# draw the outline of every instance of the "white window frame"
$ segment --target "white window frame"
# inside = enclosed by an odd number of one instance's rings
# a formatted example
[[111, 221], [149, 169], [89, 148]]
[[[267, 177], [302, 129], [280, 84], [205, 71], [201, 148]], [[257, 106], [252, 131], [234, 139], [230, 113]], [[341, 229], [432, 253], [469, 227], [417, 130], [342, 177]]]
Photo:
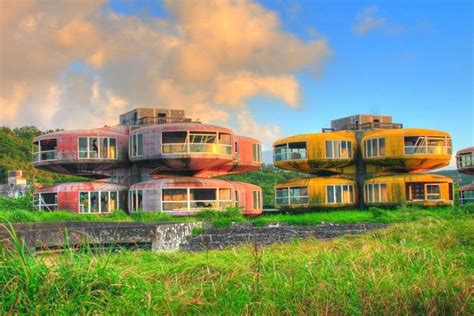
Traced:
[[[57, 151], [58, 145], [58, 139], [54, 137], [37, 141], [38, 143], [37, 151], [34, 150], [34, 141], [32, 145], [32, 150], [33, 162], [44, 161], [57, 161], [58, 159], [58, 149]], [[47, 140], [54, 140], [52, 139], [56, 140], [56, 149], [54, 150], [48, 150], [42, 151], [41, 148], [41, 142]], [[53, 153], [54, 158], [46, 159], [41, 159], [42, 157], [42, 153]]]
[[[163, 131], [160, 133], [161, 155], [191, 154], [208, 154], [230, 156], [234, 154], [232, 151], [232, 145], [234, 141], [232, 133], [221, 132], [217, 132], [193, 131], [186, 130], [188, 131], [180, 130], [182, 131]], [[184, 143], [163, 143], [163, 132], [186, 132], [186, 139]], [[214, 143], [191, 143], [190, 136], [210, 136], [211, 132], [215, 134], [215, 139]], [[191, 150], [191, 145], [211, 145], [216, 144], [217, 152], [209, 151], [204, 151], [200, 152]], [[163, 150], [164, 146], [172, 146], [175, 145], [180, 145], [186, 147], [186, 151], [174, 152], [164, 152]], [[230, 144], [220, 143], [219, 138], [220, 134], [226, 134], [230, 135]]]
[[[353, 152], [352, 141], [348, 140], [334, 140], [328, 139], [324, 141], [324, 143], [325, 159], [332, 160], [349, 159], [353, 159], [353, 157], [354, 153]], [[343, 157], [342, 152], [342, 143], [345, 143], [347, 150], [348, 154], [347, 157]], [[331, 145], [332, 157], [328, 157], [327, 146], [328, 141], [329, 143], [330, 141]], [[336, 146], [338, 149], [338, 153], [339, 153], [338, 157], [335, 157], [335, 152]]]
[[[252, 191], [252, 208], [253, 210], [257, 210], [262, 209], [262, 195], [261, 191], [257, 190], [256, 191]], [[256, 202], [258, 203], [255, 203]], [[256, 206], [258, 207], [255, 207]]]
[[[294, 142], [290, 142], [283, 144], [276, 145], [278, 146], [285, 145], [285, 147], [281, 147], [279, 148], [284, 148], [284, 152], [279, 153], [275, 153], [275, 150], [276, 146], [273, 147], [273, 160], [274, 162], [283, 161], [306, 160], [308, 159], [308, 145], [307, 141], [296, 141]], [[290, 147], [288, 145], [292, 143], [305, 143], [305, 150], [301, 149], [296, 152], [290, 152]], [[301, 155], [301, 157], [299, 158], [293, 159], [292, 156], [293, 153], [297, 153]], [[281, 160], [276, 160], [275, 157], [277, 156], [281, 156]]]
[[[128, 192], [128, 207], [130, 212], [137, 212], [138, 210], [135, 206], [139, 205], [138, 204], [138, 192], [141, 191], [142, 200], [142, 204], [143, 206], [144, 196], [144, 190], [142, 189], [130, 189]], [[135, 193], [135, 201], [133, 201], [133, 193]]]
[[[355, 203], [355, 196], [354, 185], [352, 184], [330, 184], [325, 186], [326, 204], [332, 205], [337, 204], [341, 205], [346, 204], [351, 204]], [[329, 186], [333, 188], [334, 196], [334, 200], [333, 202], [329, 202], [329, 197], [328, 190]], [[340, 186], [341, 194], [341, 202], [337, 202], [336, 193], [336, 188]], [[345, 201], [344, 194], [344, 188], [346, 187], [349, 193], [349, 201]]]
[[[444, 136], [413, 135], [415, 136], [403, 136], [404, 152], [405, 155], [452, 155], [452, 141], [451, 137]], [[421, 138], [422, 145], [408, 146], [405, 145], [405, 137], [418, 137], [419, 141]], [[428, 141], [434, 139], [439, 140], [444, 139], [444, 146], [428, 146]], [[440, 153], [428, 152], [432, 149], [438, 149], [442, 149]], [[413, 152], [407, 153], [407, 148], [414, 148]]]
[[[378, 138], [372, 138], [364, 140], [364, 158], [374, 158], [385, 157], [386, 155], [386, 142], [385, 137], [380, 137]], [[383, 156], [380, 152], [380, 145], [382, 139], [384, 143], [384, 153]], [[372, 143], [375, 139], [377, 146], [377, 152], [378, 153], [374, 154], [374, 148], [372, 144]], [[368, 153], [368, 149], [369, 145], [371, 149], [371, 153], [369, 157]]]
[[[117, 139], [116, 137], [110, 137], [88, 136], [79, 136], [76, 138], [77, 146], [77, 159], [80, 160], [90, 159], [99, 160], [117, 160], [118, 158], [119, 152], [119, 148], [118, 144]], [[98, 142], [97, 147], [98, 145], [98, 148], [97, 157], [91, 157], [90, 152], [91, 154], [90, 145], [90, 138], [96, 138]], [[111, 139], [115, 139], [115, 158], [109, 158], [110, 140]], [[106, 158], [100, 157], [102, 148], [102, 141], [100, 141], [104, 139], [107, 139], [107, 156]], [[86, 151], [80, 150], [80, 139], [83, 138], [87, 139], [87, 149]], [[87, 153], [86, 157], [81, 157], [80, 153], [85, 153], [83, 152]]]
[[[262, 158], [261, 147], [260, 143], [252, 143], [252, 161], [260, 163], [262, 161], [261, 156]], [[255, 157], [257, 158], [255, 161]]]
[[[287, 187], [283, 187], [275, 188], [274, 194], [275, 200], [275, 205], [309, 205], [309, 187], [307, 186], [297, 186], [289, 187], [291, 186]], [[291, 189], [295, 189], [298, 188], [306, 188], [307, 195], [301, 195], [297, 196], [295, 195], [291, 195]], [[286, 197], [277, 197], [277, 191], [282, 189], [286, 189], [288, 193]], [[307, 202], [303, 203], [292, 203], [291, 200], [293, 198], [306, 199]], [[277, 203], [277, 201], [282, 199], [286, 199], [288, 203]]]
[[[34, 193], [33, 196], [33, 205], [36, 209], [36, 206], [40, 212], [41, 211], [43, 206], [47, 208], [48, 211], [53, 211], [58, 209], [58, 193], [56, 192], [48, 192], [46, 193]], [[56, 199], [55, 197], [56, 203], [52, 204], [48, 204], [44, 203], [44, 201], [42, 197], [42, 194], [56, 194]], [[35, 195], [39, 196], [38, 197], [38, 199], [35, 198]], [[36, 204], [36, 201], [38, 201], [38, 204]]]
[[[425, 201], [440, 201], [444, 200], [441, 198], [441, 184], [437, 183], [426, 183], [425, 186]], [[439, 191], [439, 193], [428, 193], [428, 187], [438, 187]], [[436, 199], [429, 199], [429, 196], [438, 196], [438, 198]]]
[[[115, 210], [121, 209], [120, 208], [120, 196], [119, 191], [79, 191], [78, 194], [78, 210], [79, 214], [109, 214], [113, 211], [110, 210], [110, 206], [111, 198], [110, 200], [111, 192], [116, 192], [117, 196], [117, 206]], [[97, 192], [98, 194], [98, 212], [91, 212], [91, 193], [93, 192]], [[83, 212], [81, 211], [82, 207], [81, 201], [80, 196], [81, 198], [81, 193], [87, 193], [88, 197], [88, 207], [87, 212]], [[102, 205], [101, 200], [102, 194], [107, 194], [107, 206], [108, 211], [106, 212], [102, 212]]]
[[[368, 183], [370, 184], [365, 184], [364, 189], [364, 194], [365, 202], [368, 203], [387, 203], [388, 201], [388, 187], [387, 183]], [[387, 197], [384, 201], [382, 194], [382, 186], [385, 186], [385, 189], [387, 193]], [[379, 191], [378, 192], [379, 199], [376, 202], [375, 195], [375, 190]], [[371, 196], [369, 196], [369, 186], [371, 189]]]
[[[199, 202], [216, 203], [216, 210], [223, 210], [222, 205], [227, 204], [234, 205], [234, 201], [232, 199], [232, 188], [212, 187], [206, 188], [174, 187], [161, 188], [160, 210], [163, 212], [175, 212], [172, 210], [164, 210], [163, 205], [165, 203], [184, 203], [187, 205], [186, 210], [188, 212], [200, 210], [209, 209], [210, 208], [192, 208], [191, 203], [195, 202]], [[190, 193], [192, 189], [207, 189], [216, 191], [216, 200], [191, 200], [190, 198], [191, 194]], [[170, 189], [169, 190], [177, 189], [182, 190], [186, 190], [186, 200], [176, 201], [164, 201], [163, 199], [164, 195], [162, 191]], [[231, 193], [231, 200], [224, 200], [220, 198], [220, 189], [229, 189]]]

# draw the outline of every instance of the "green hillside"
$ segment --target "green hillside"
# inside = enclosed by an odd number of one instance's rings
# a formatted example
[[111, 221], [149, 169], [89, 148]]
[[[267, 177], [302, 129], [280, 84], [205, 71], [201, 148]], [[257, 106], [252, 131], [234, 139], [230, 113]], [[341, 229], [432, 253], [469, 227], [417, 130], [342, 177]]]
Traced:
[[46, 184], [73, 181], [83, 181], [84, 179], [79, 177], [60, 175], [42, 171], [33, 168], [31, 161], [31, 151], [33, 138], [44, 133], [34, 126], [23, 126], [25, 127], [11, 129], [7, 127], [0, 127], [0, 183], [5, 183], [7, 179], [7, 174], [8, 170], [23, 170], [23, 174], [31, 183], [34, 178], [34, 182]]

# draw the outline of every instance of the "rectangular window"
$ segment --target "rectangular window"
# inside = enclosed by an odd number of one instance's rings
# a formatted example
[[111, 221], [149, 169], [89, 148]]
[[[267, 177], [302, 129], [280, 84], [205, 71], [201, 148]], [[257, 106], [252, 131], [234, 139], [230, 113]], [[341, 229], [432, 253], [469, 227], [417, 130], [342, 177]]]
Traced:
[[425, 198], [425, 188], [424, 183], [407, 183], [406, 187], [407, 189], [407, 199], [410, 201], [417, 201], [424, 200]]
[[354, 190], [353, 185], [328, 185], [326, 187], [327, 199], [327, 203], [330, 204], [342, 204], [353, 203], [354, 201]]
[[88, 138], [86, 137], [80, 137], [78, 141], [79, 141], [79, 158], [88, 158]]
[[280, 144], [275, 146], [274, 147], [274, 161], [276, 162], [280, 161], [284, 161], [288, 160], [288, 154], [287, 156], [288, 150], [288, 144]]
[[190, 208], [197, 208], [199, 209], [206, 208], [218, 209], [217, 200], [217, 189], [189, 189], [190, 196]]
[[90, 212], [89, 193], [90, 192], [80, 192], [79, 198], [80, 204], [80, 213], [88, 213]]
[[93, 213], [98, 213], [99, 211], [99, 192], [90, 192], [90, 212]]
[[275, 201], [276, 205], [288, 205], [290, 201], [289, 198], [289, 189], [287, 188], [277, 188], [275, 191]]
[[254, 143], [252, 144], [253, 156], [253, 161], [256, 162], [260, 162], [260, 145], [256, 143]]
[[350, 141], [328, 140], [325, 141], [326, 157], [328, 159], [352, 159], [352, 142]]
[[49, 211], [57, 210], [58, 206], [57, 197], [57, 193], [38, 193], [33, 195], [33, 203], [34, 207], [38, 209], [38, 210]]
[[385, 139], [383, 138], [373, 138], [375, 139], [371, 139], [364, 141], [365, 157], [365, 158], [380, 157], [385, 156]]
[[108, 138], [99, 138], [99, 142], [100, 146], [99, 147], [100, 149], [99, 158], [105, 159], [103, 158], [108, 158]]
[[438, 184], [427, 184], [426, 187], [426, 199], [429, 200], [440, 200], [441, 198], [440, 185]]
[[290, 204], [308, 204], [309, 200], [308, 193], [308, 188], [306, 187], [290, 187], [289, 190], [290, 200]]
[[226, 133], [219, 133], [219, 154], [223, 154], [230, 155], [232, 154], [232, 142], [231, 135]]
[[387, 185], [385, 184], [366, 184], [365, 187], [365, 201], [368, 203], [375, 203], [388, 202], [387, 189]]
[[109, 211], [109, 192], [99, 192], [100, 196], [100, 204], [101, 202], [100, 211], [102, 213], [108, 213]]
[[93, 137], [89, 138], [89, 158], [98, 158], [99, 148], [99, 143], [97, 138], [96, 137]]
[[33, 160], [36, 161], [54, 160], [57, 159], [57, 139], [48, 139], [44, 140], [40, 140], [39, 142], [35, 142], [33, 145]]
[[307, 158], [307, 151], [306, 142], [295, 142], [291, 143], [288, 143], [288, 151], [289, 155], [288, 159], [290, 160], [305, 159]]
[[109, 205], [109, 209], [110, 211], [114, 211], [118, 209], [119, 209], [119, 203], [118, 196], [118, 192], [114, 191], [112, 191], [111, 193], [110, 191]]
[[253, 191], [253, 208], [254, 210], [259, 209], [261, 209], [261, 192], [259, 191]]
[[143, 156], [143, 134], [137, 134], [137, 150], [136, 152], [137, 156]]
[[331, 204], [335, 203], [335, 197], [334, 190], [334, 186], [330, 185], [332, 186], [327, 186], [327, 200], [329, 204]]
[[326, 154], [326, 158], [330, 159], [333, 158], [334, 158], [333, 149], [333, 142], [328, 140], [326, 140], [325, 143]]

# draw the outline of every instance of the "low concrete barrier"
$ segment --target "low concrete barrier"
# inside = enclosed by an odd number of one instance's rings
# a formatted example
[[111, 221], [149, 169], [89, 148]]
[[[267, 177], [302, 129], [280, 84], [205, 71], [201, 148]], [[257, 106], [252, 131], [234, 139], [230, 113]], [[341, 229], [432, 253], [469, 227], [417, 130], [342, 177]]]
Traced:
[[[13, 227], [19, 239], [24, 241], [25, 245], [32, 250], [60, 249], [68, 245], [72, 247], [79, 247], [84, 245], [97, 246], [120, 246], [124, 245], [150, 248], [157, 251], [174, 251], [178, 250], [181, 243], [186, 243], [186, 237], [192, 234], [193, 227], [203, 227], [203, 222], [175, 223], [153, 223], [131, 222], [53, 222], [51, 223], [40, 223], [14, 224]], [[8, 245], [11, 244], [11, 237], [6, 227], [0, 227], [0, 240]]]

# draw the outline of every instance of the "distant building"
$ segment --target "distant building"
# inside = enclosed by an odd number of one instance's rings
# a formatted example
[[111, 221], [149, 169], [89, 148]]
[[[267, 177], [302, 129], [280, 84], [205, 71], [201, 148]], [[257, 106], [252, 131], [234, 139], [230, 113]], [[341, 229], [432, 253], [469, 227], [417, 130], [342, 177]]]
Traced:
[[0, 195], [4, 197], [15, 198], [21, 197], [25, 196], [32, 187], [31, 185], [27, 184], [27, 180], [22, 176], [22, 170], [14, 170], [8, 171], [7, 178], [7, 184], [0, 185]]
[[279, 168], [311, 174], [315, 177], [278, 184], [275, 191], [276, 207], [282, 209], [317, 209], [350, 208], [369, 206], [393, 206], [401, 203], [416, 204], [427, 206], [453, 205], [453, 180], [448, 177], [424, 174], [420, 173], [449, 165], [452, 153], [451, 138], [449, 134], [441, 131], [415, 128], [403, 128], [402, 124], [393, 123], [391, 116], [359, 114], [331, 121], [331, 129], [323, 129], [323, 133], [316, 133], [290, 136], [274, 142], [274, 165]]
[[[474, 175], [474, 147], [470, 147], [465, 149], [459, 150], [456, 155], [456, 162], [458, 171], [465, 174]], [[474, 184], [470, 184], [459, 187], [459, 199], [461, 205], [468, 203], [474, 203]]]
[[33, 142], [33, 166], [42, 170], [66, 174], [77, 175], [95, 180], [91, 182], [77, 183], [65, 183], [35, 190], [34, 203], [37, 208], [49, 210], [63, 209], [78, 213], [109, 213], [116, 209], [128, 209], [131, 213], [138, 210], [147, 211], [160, 211], [175, 215], [188, 215], [204, 209], [212, 209], [221, 210], [230, 207], [239, 207], [244, 215], [259, 215], [262, 211], [262, 191], [259, 187], [244, 183], [210, 179], [218, 175], [234, 174], [256, 170], [261, 167], [261, 148], [259, 140], [236, 135], [230, 129], [201, 123], [185, 117], [184, 110], [146, 108], [138, 108], [121, 115], [117, 126], [83, 130], [74, 130], [49, 133], [36, 137]]

